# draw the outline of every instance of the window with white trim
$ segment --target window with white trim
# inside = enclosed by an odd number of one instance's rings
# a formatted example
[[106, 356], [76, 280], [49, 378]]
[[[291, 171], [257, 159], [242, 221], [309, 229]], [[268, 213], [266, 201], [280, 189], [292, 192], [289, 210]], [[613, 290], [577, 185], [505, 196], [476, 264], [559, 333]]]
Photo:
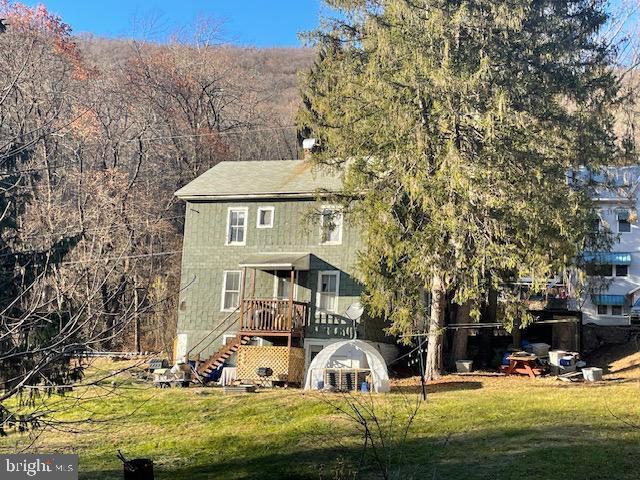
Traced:
[[322, 312], [336, 312], [338, 307], [339, 281], [339, 271], [322, 271], [318, 273], [317, 300], [316, 306], [318, 310]]
[[248, 209], [245, 207], [240, 207], [238, 208], [229, 208], [228, 212], [226, 245], [246, 245], [246, 232]]
[[593, 276], [597, 276], [612, 277], [614, 270], [612, 264], [587, 264], [586, 269], [588, 275]]
[[242, 275], [240, 271], [224, 271], [223, 278], [222, 301], [221, 310], [226, 311], [231, 311], [239, 306]]
[[342, 237], [343, 215], [336, 207], [322, 207], [320, 214], [320, 224], [321, 244], [330, 245], [342, 244]]
[[618, 233], [627, 233], [631, 231], [631, 225], [629, 217], [629, 212], [626, 210], [621, 210], [616, 212], [618, 224]]
[[611, 314], [614, 316], [621, 316], [623, 313], [623, 307], [620, 305], [615, 305], [611, 306]]
[[615, 268], [615, 276], [618, 277], [624, 277], [628, 276], [628, 265], [616, 265]]
[[608, 306], [599, 304], [598, 306], [597, 304], [597, 314], [600, 315], [607, 315], [608, 313]]
[[259, 207], [257, 211], [257, 222], [256, 224], [257, 228], [272, 228], [274, 223], [274, 219], [275, 207], [269, 206], [271, 207]]

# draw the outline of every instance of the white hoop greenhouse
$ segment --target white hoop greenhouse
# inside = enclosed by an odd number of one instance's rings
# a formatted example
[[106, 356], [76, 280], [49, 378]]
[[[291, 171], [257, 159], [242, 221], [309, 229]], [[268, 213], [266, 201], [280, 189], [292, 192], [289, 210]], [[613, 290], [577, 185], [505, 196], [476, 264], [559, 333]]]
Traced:
[[361, 340], [354, 339], [337, 342], [329, 345], [320, 351], [311, 363], [308, 370], [305, 385], [305, 390], [319, 389], [324, 383], [324, 375], [326, 370], [344, 367], [346, 361], [351, 365], [356, 364], [360, 370], [368, 370], [371, 380], [371, 388], [376, 392], [388, 392], [390, 388], [386, 363], [380, 352], [371, 344]]

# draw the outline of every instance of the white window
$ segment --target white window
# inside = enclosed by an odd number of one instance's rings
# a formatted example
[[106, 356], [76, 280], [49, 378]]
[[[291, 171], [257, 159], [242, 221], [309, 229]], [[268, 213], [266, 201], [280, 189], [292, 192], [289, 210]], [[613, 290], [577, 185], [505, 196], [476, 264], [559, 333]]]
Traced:
[[238, 208], [229, 208], [228, 212], [226, 244], [229, 245], [246, 245], [246, 230], [248, 210], [246, 207], [240, 207]]
[[257, 228], [273, 228], [274, 219], [275, 207], [259, 207], [257, 213], [257, 225], [256, 223]]
[[333, 245], [342, 244], [342, 235], [343, 215], [336, 207], [322, 207], [320, 215], [320, 224], [321, 244]]
[[625, 210], [617, 211], [618, 229], [618, 233], [627, 233], [631, 231], [631, 224], [629, 218], [629, 212]]
[[616, 265], [615, 268], [615, 275], [618, 277], [624, 277], [628, 276], [628, 265]]
[[598, 315], [607, 315], [608, 313], [608, 306], [606, 305], [599, 305], [601, 304], [597, 305], [597, 311]]
[[226, 311], [231, 311], [238, 307], [240, 300], [241, 280], [242, 276], [240, 271], [224, 271], [223, 276], [223, 282], [222, 297], [221, 310]]
[[321, 271], [318, 275], [318, 280], [316, 306], [319, 311], [336, 313], [338, 306], [339, 280], [339, 271]]

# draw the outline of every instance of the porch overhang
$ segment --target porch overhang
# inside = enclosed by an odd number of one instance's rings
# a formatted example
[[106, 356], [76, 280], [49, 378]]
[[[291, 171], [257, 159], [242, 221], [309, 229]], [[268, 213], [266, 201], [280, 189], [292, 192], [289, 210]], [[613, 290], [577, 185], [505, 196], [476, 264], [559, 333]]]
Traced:
[[600, 305], [607, 305], [620, 306], [624, 306], [626, 298], [625, 295], [613, 295], [603, 294], [605, 295], [599, 294], [601, 295], [592, 295], [591, 299], [593, 304]]
[[269, 253], [267, 254], [259, 254], [248, 257], [239, 263], [240, 267], [252, 268], [260, 270], [282, 270], [309, 271], [311, 253]]
[[585, 262], [592, 263], [599, 265], [631, 265], [631, 252], [584, 252], [582, 256]]

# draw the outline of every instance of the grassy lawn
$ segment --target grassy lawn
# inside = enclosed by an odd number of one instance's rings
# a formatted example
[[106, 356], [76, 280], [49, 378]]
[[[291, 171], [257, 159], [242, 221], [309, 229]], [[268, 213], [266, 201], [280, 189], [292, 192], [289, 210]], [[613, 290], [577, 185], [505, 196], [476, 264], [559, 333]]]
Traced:
[[[358, 464], [360, 442], [355, 426], [326, 401], [343, 401], [339, 395], [307, 394], [296, 389], [267, 391], [244, 395], [223, 395], [219, 388], [157, 389], [124, 377], [112, 393], [111, 379], [102, 386], [76, 390], [73, 395], [86, 399], [71, 414], [63, 407], [73, 400], [52, 400], [61, 410], [59, 418], [68, 421], [89, 416], [96, 422], [88, 426], [66, 425], [63, 431], [48, 429], [37, 438], [16, 434], [0, 439], [0, 452], [7, 453], [33, 443], [32, 450], [79, 453], [82, 479], [121, 479], [121, 465], [114, 455], [119, 448], [128, 457], [148, 457], [154, 459], [158, 479], [320, 478], [319, 465], [333, 465], [341, 456], [349, 463]], [[640, 474], [637, 458], [640, 448], [640, 429], [626, 425], [625, 421], [640, 425], [640, 383], [636, 377], [610, 373], [606, 382], [596, 385], [566, 384], [550, 378], [536, 379], [471, 376], [451, 376], [429, 386], [429, 400], [422, 404], [403, 451], [404, 478], [472, 479], [636, 479]], [[417, 390], [415, 382], [407, 380], [398, 383], [390, 394], [374, 396], [383, 418], [391, 411], [406, 413], [405, 402], [414, 400]], [[376, 478], [371, 469], [363, 476]], [[80, 434], [65, 431], [80, 428]]]

